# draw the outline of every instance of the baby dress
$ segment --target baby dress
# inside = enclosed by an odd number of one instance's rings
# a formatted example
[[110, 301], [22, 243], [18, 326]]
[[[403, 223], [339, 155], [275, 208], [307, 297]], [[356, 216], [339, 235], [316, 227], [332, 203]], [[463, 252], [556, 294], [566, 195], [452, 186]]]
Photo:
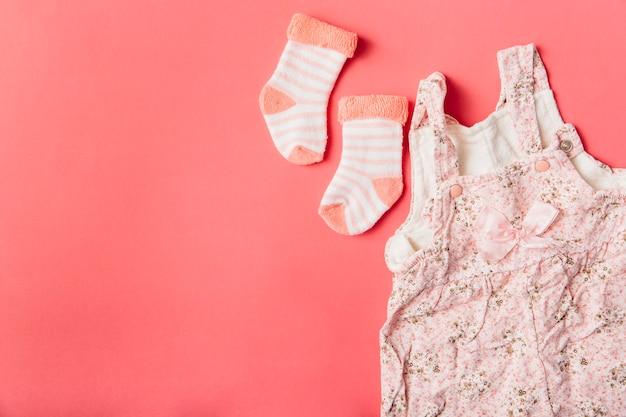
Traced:
[[495, 112], [469, 128], [446, 115], [443, 107], [446, 90], [445, 76], [435, 73], [420, 83], [409, 136], [412, 171], [412, 199], [409, 217], [388, 242], [384, 255], [394, 278], [386, 322], [381, 330], [382, 406], [383, 416], [626, 416], [626, 172], [608, 168], [586, 153], [573, 126], [563, 122], [548, 83], [546, 72], [534, 44], [506, 49], [497, 54], [503, 89]]

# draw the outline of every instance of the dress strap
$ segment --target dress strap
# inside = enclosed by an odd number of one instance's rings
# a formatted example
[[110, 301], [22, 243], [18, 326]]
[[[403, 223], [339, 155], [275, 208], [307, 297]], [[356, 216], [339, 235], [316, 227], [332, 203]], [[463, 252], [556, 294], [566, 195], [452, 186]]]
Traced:
[[540, 152], [542, 147], [535, 105], [534, 94], [550, 88], [548, 83], [546, 70], [533, 43], [528, 45], [513, 47], [498, 52], [498, 61], [502, 85], [501, 95], [496, 110], [507, 107], [519, 137], [521, 149], [528, 154]]
[[446, 133], [446, 117], [444, 109], [444, 102], [447, 91], [445, 76], [441, 73], [435, 72], [425, 79], [420, 81], [416, 103], [411, 125], [411, 134], [414, 135], [417, 130], [424, 127], [429, 127], [432, 131], [436, 139], [434, 152], [435, 170], [435, 174], [438, 184], [453, 176], [458, 176], [458, 167], [457, 154], [454, 145]]

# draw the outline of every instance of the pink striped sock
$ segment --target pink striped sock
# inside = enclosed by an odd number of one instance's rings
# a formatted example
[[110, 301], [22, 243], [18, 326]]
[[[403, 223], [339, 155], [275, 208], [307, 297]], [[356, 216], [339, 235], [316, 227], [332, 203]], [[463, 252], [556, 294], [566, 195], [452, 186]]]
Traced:
[[334, 231], [348, 235], [355, 235], [370, 229], [387, 210], [397, 201], [403, 190], [402, 167], [402, 153], [403, 125], [407, 119], [408, 103], [406, 97], [375, 95], [373, 96], [354, 96], [343, 98], [339, 101], [339, 120], [342, 124], [343, 146], [340, 163], [336, 172], [324, 194], [319, 209], [319, 214]]
[[327, 106], [329, 97], [339, 73], [348, 57], [352, 57], [357, 43], [357, 35], [313, 18], [297, 13], [292, 19], [288, 31], [288, 42], [280, 58], [277, 68], [262, 90], [260, 96], [260, 107], [274, 143], [281, 154], [292, 163], [304, 165], [322, 161], [327, 141]]

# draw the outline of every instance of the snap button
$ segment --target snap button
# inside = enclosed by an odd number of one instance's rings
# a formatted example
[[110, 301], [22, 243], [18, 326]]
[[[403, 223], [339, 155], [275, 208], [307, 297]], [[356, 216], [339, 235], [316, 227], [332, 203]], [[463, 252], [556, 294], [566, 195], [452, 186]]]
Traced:
[[544, 172], [550, 169], [550, 164], [548, 161], [544, 160], [539, 160], [541, 161], [537, 161], [535, 165], [535, 169], [539, 172]]
[[450, 195], [452, 198], [456, 198], [460, 196], [463, 192], [463, 189], [460, 185], [456, 184], [455, 184], [450, 187]]
[[569, 153], [573, 148], [573, 143], [569, 140], [562, 140], [560, 144], [560, 149], [566, 153]]

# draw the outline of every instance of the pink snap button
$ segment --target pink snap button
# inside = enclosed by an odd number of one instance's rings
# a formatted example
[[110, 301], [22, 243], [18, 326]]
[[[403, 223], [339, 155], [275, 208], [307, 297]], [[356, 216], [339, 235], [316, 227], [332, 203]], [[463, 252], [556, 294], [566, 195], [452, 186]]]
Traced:
[[460, 196], [463, 192], [463, 189], [460, 185], [456, 184], [455, 184], [450, 187], [450, 195], [452, 198], [456, 198]]
[[544, 160], [541, 160], [536, 162], [535, 167], [538, 172], [544, 172], [550, 169], [550, 164], [548, 161]]

